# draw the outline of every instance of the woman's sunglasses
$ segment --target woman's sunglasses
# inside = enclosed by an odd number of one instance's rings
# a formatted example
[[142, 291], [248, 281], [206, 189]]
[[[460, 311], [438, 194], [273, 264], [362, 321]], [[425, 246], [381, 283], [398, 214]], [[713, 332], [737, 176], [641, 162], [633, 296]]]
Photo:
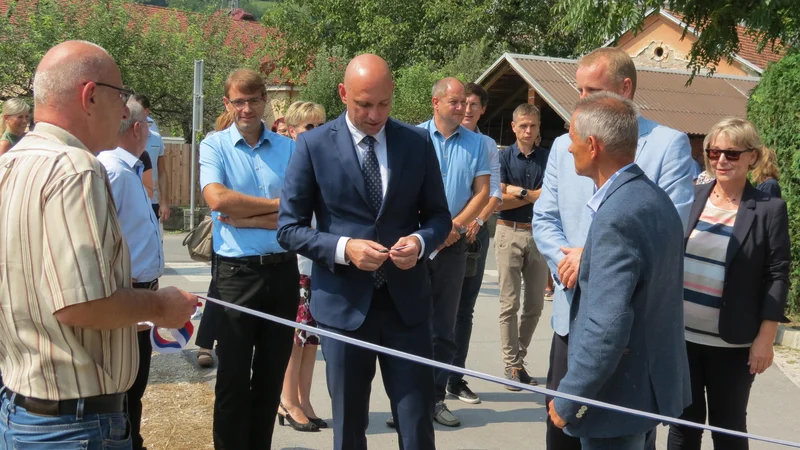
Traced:
[[325, 124], [323, 123], [316, 124], [309, 123], [304, 127], [306, 131], [308, 131], [314, 129], [315, 127], [319, 127]]
[[738, 161], [743, 153], [751, 152], [755, 149], [735, 150], [726, 150], [707, 148], [705, 151], [709, 159], [714, 161], [719, 160], [723, 153], [728, 161]]

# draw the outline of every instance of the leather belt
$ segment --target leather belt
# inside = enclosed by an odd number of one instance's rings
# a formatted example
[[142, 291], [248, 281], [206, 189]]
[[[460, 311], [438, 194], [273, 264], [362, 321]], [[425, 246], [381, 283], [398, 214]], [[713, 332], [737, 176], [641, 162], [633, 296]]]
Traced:
[[14, 404], [26, 409], [30, 413], [45, 416], [50, 416], [55, 417], [63, 415], [73, 415], [78, 414], [79, 403], [83, 402], [82, 414], [105, 414], [121, 412], [125, 410], [126, 393], [121, 393], [58, 401], [38, 399], [24, 396], [20, 394], [15, 394], [6, 388], [4, 395], [10, 399], [13, 397]]
[[154, 291], [158, 289], [158, 279], [154, 279], [154, 280], [147, 282], [136, 282], [132, 283], [132, 287], [138, 289], [146, 289]]
[[240, 264], [244, 263], [264, 266], [267, 265], [273, 265], [290, 261], [297, 262], [297, 257], [295, 252], [286, 252], [284, 253], [280, 253], [264, 255], [239, 257], [232, 257], [218, 256], [219, 260], [236, 264]]
[[528, 230], [532, 229], [532, 224], [530, 223], [517, 222], [498, 219], [496, 223], [515, 229], [519, 229]]

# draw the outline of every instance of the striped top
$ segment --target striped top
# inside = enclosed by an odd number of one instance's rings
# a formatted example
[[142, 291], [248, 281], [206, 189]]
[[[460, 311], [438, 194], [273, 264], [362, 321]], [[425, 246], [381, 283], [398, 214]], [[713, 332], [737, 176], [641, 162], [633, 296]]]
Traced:
[[130, 256], [122, 235], [105, 171], [95, 156], [76, 138], [64, 130], [46, 123], [40, 124], [0, 159], [0, 255], [0, 369], [5, 384], [14, 392], [39, 399], [60, 400], [125, 392], [132, 386], [138, 369], [138, 346], [135, 326], [112, 330], [98, 330], [68, 327], [57, 321], [53, 313], [68, 306], [108, 297], [118, 289], [131, 287]]
[[686, 341], [716, 347], [749, 347], [749, 345], [734, 345], [726, 343], [719, 335], [719, 316], [725, 278], [725, 263], [728, 246], [738, 210], [727, 210], [715, 207], [709, 198], [690, 237], [686, 246], [684, 268], [684, 316]]

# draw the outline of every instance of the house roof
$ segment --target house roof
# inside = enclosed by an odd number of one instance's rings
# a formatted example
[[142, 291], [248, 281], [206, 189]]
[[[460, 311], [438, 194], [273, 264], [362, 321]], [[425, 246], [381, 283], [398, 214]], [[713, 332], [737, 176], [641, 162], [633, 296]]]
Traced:
[[[737, 31], [740, 47], [739, 52], [733, 55], [733, 59], [743, 64], [757, 73], [761, 73], [766, 69], [768, 62], [778, 62], [786, 53], [785, 48], [775, 52], [768, 46], [764, 48], [760, 53], [758, 50], [758, 44], [754, 38], [748, 33], [749, 28], [739, 25]], [[659, 11], [659, 15], [685, 29], [695, 36], [699, 36], [698, 31], [684, 22], [681, 14], [661, 8]], [[602, 46], [606, 47], [612, 45], [617, 39], [611, 39]], [[651, 9], [646, 12], [645, 17], [650, 16], [656, 9]], [[631, 31], [631, 29], [627, 29], [621, 35]]]
[[[237, 16], [225, 18], [232, 22], [225, 40], [226, 45], [242, 44], [242, 49], [247, 57], [254, 54], [267, 38], [272, 45], [284, 46], [278, 30], [265, 27], [259, 22], [241, 19]], [[191, 16], [196, 13], [164, 7], [131, 2], [126, 5], [133, 16], [145, 18], [149, 20], [155, 18], [166, 25], [171, 20], [175, 20], [182, 31], [189, 26]], [[287, 82], [286, 78], [287, 70], [267, 70], [274, 68], [274, 63], [266, 58], [262, 63], [262, 70], [270, 73], [270, 79], [265, 81], [271, 85], [281, 85]], [[36, 4], [38, 0], [17, 0], [17, 13], [24, 11], [30, 11]], [[4, 15], [8, 13], [10, 5], [14, 0], [0, 0], [0, 14]], [[82, 0], [86, 1], [99, 1], [97, 0]]]
[[[756, 77], [728, 76], [724, 75], [696, 76], [691, 85], [685, 86], [691, 72], [644, 67], [639, 66], [637, 70], [637, 85], [634, 102], [645, 117], [688, 134], [703, 135], [722, 118], [730, 116], [746, 117], [746, 107], [750, 92], [755, 88], [760, 79]], [[501, 97], [505, 96], [501, 80], [511, 70], [527, 82], [564, 121], [568, 122], [579, 97], [575, 79], [577, 60], [505, 53], [479, 77], [477, 82], [489, 90], [491, 95], [493, 90]], [[495, 83], [499, 84], [493, 89]]]

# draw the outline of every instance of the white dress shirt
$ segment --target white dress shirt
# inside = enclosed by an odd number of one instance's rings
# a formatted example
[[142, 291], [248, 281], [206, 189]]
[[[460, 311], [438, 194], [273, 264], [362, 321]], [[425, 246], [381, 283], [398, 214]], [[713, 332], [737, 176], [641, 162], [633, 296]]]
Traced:
[[[376, 135], [372, 136], [375, 140], [373, 148], [379, 164], [381, 177], [382, 189], [382, 195], [385, 198], [387, 192], [390, 173], [388, 166], [388, 159], [385, 127], [384, 125]], [[367, 135], [356, 127], [350, 120], [348, 115], [345, 113], [345, 119], [352, 138], [358, 159], [359, 165], [363, 167], [363, 162], [369, 147], [363, 141]], [[335, 258], [335, 263], [345, 265], [349, 264], [345, 254], [346, 245], [350, 238], [342, 236], [337, 243]], [[425, 243], [421, 236], [417, 233], [410, 235], [417, 237], [421, 245], [419, 252], [419, 259], [424, 253]]]
[[631, 163], [621, 168], [610, 177], [599, 189], [595, 185], [595, 192], [587, 203], [591, 217], [593, 220], [595, 215], [606, 195], [606, 194], [610, 187], [619, 175], [635, 164], [636, 163]]

